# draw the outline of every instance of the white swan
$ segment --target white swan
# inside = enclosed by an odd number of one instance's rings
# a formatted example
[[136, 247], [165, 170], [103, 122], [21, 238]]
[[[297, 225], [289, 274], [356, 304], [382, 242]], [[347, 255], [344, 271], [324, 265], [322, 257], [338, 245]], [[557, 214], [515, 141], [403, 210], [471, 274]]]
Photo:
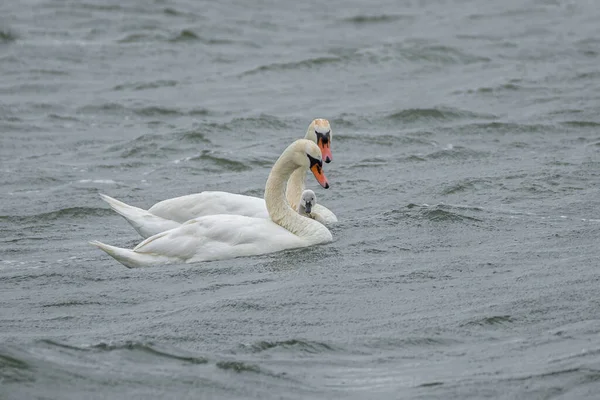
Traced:
[[[262, 198], [219, 191], [206, 191], [200, 193], [192, 194], [164, 200], [156, 204], [147, 210], [129, 205], [106, 195], [100, 194], [103, 200], [107, 202], [111, 208], [126, 219], [142, 237], [147, 238], [153, 235], [173, 228], [195, 217], [218, 214], [242, 215], [252, 217], [269, 218], [265, 202]], [[331, 144], [332, 134], [329, 121], [325, 119], [314, 119], [309, 126], [305, 138], [318, 144], [322, 153], [323, 160], [327, 163], [332, 161]], [[296, 208], [301, 194], [304, 189], [307, 169], [297, 169], [290, 178], [287, 184], [286, 196], [292, 208]], [[322, 223], [329, 225], [337, 222], [338, 220], [334, 213], [325, 207], [318, 204], [313, 208], [313, 215], [318, 216]]]
[[96, 241], [89, 242], [104, 251], [126, 266], [131, 268], [172, 263], [210, 261], [269, 253], [292, 248], [305, 247], [332, 241], [331, 232], [322, 224], [312, 219], [303, 217], [290, 207], [285, 195], [286, 183], [293, 172], [299, 168], [311, 170], [321, 186], [328, 189], [329, 185], [322, 169], [321, 151], [313, 141], [300, 139], [288, 146], [274, 165], [267, 180], [265, 188], [265, 200], [270, 219], [235, 215], [212, 215], [195, 218], [186, 222], [178, 227], [155, 235], [143, 241], [132, 250], [115, 247]]
[[300, 215], [310, 218], [314, 219], [323, 224], [325, 224], [321, 216], [317, 213], [313, 213], [313, 210], [317, 204], [317, 200], [316, 195], [313, 190], [307, 189], [301, 195], [297, 210]]

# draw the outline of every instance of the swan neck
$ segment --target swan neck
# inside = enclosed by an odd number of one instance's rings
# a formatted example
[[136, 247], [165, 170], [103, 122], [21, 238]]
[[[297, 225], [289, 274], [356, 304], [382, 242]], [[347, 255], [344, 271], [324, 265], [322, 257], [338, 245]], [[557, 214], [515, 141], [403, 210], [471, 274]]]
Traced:
[[300, 202], [300, 198], [305, 188], [305, 183], [307, 172], [306, 168], [299, 168], [294, 171], [289, 179], [287, 184], [286, 197], [288, 202], [293, 209], [297, 209]]
[[[264, 197], [267, 210], [272, 221], [297, 236], [311, 243], [319, 243], [325, 238], [331, 241], [331, 234], [325, 226], [314, 220], [301, 215], [294, 209], [292, 209], [286, 198], [286, 188], [288, 181], [291, 176], [298, 168], [305, 169], [305, 166], [299, 167], [291, 160], [293, 156], [294, 147], [290, 146], [279, 158], [273, 167], [267, 180]], [[300, 202], [300, 194], [297, 201]]]
[[[320, 229], [311, 225], [315, 221], [300, 215], [291, 207], [286, 198], [286, 189], [287, 183], [291, 175], [298, 169], [294, 163], [290, 161], [291, 155], [291, 151], [285, 151], [277, 161], [271, 171], [266, 184], [264, 197], [267, 209], [271, 220], [297, 236], [307, 239], [315, 234], [315, 230], [319, 231]], [[303, 166], [298, 168], [304, 169]]]

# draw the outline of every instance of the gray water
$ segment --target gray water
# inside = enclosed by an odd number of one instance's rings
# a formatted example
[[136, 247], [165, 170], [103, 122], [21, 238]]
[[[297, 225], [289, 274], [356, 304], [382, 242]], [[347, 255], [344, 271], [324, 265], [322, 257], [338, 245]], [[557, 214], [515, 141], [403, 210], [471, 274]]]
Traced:
[[[0, 393], [2, 399], [194, 398], [284, 399], [377, 398], [597, 398], [600, 388], [599, 196], [600, 162], [600, 9], [596, 1], [552, 0], [497, 1], [453, 0], [295, 2], [270, 0], [252, 2], [171, 0], [75, 1], [5, 1], [0, 4]], [[132, 228], [97, 196], [101, 192], [143, 208], [169, 197], [217, 189], [261, 197], [270, 167], [288, 143], [303, 136], [311, 119], [329, 118], [333, 131], [333, 162], [325, 166], [331, 189], [324, 190], [310, 177], [307, 184], [338, 217], [331, 244], [235, 260], [130, 270], [87, 243], [91, 239], [130, 248], [141, 240]]]

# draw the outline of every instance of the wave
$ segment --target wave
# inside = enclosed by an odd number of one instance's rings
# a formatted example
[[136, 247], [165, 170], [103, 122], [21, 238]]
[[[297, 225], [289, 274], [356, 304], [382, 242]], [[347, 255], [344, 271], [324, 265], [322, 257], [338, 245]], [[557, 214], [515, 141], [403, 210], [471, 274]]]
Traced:
[[188, 130], [177, 132], [174, 134], [177, 138], [178, 141], [193, 143], [195, 144], [200, 143], [204, 143], [208, 144], [212, 142], [198, 129], [191, 129], [193, 130]]
[[384, 218], [394, 224], [396, 224], [401, 221], [412, 221], [421, 222], [423, 221], [435, 223], [465, 223], [470, 224], [483, 222], [482, 219], [463, 214], [466, 212], [477, 212], [482, 210], [476, 207], [458, 207], [442, 204], [432, 206], [409, 203], [405, 208], [387, 211], [382, 214]]
[[172, 43], [187, 42], [199, 41], [205, 44], [213, 45], [234, 44], [238, 42], [233, 40], [228, 39], [206, 38], [199, 35], [193, 31], [188, 29], [184, 29], [174, 35], [167, 40]]
[[442, 65], [467, 65], [477, 63], [486, 63], [491, 61], [491, 58], [469, 54], [452, 47], [436, 44], [430, 44], [424, 40], [409, 40], [405, 42], [386, 44], [379, 47], [363, 49], [356, 52], [356, 56], [366, 57], [366, 59], [373, 63], [387, 62], [391, 58], [401, 61], [406, 61], [418, 64], [421, 69], [424, 63], [432, 64], [438, 67]]
[[359, 142], [371, 145], [377, 145], [386, 147], [400, 145], [427, 145], [425, 146], [437, 145], [437, 142], [427, 138], [426, 132], [420, 132], [417, 134], [399, 134], [395, 135], [387, 134], [380, 135], [360, 134], [346, 134], [334, 137], [334, 140], [342, 142]]
[[384, 350], [393, 350], [401, 348], [419, 348], [441, 346], [449, 346], [463, 343], [463, 342], [453, 338], [435, 337], [377, 337], [375, 338], [369, 338], [363, 342], [363, 346], [373, 349]]
[[120, 157], [125, 159], [134, 157], [136, 158], [140, 157], [153, 159], [166, 158], [168, 154], [176, 153], [178, 150], [172, 147], [162, 144], [164, 137], [160, 135], [148, 134], [136, 138], [130, 141], [109, 147], [106, 151], [111, 152], [118, 152]]
[[343, 58], [335, 56], [323, 56], [321, 57], [311, 58], [298, 61], [283, 63], [274, 63], [260, 66], [242, 73], [241, 76], [247, 76], [265, 72], [269, 72], [286, 71], [300, 69], [311, 69], [320, 67], [324, 65], [337, 64], [343, 61]]
[[0, 348], [0, 381], [7, 384], [12, 383], [19, 384], [25, 382], [30, 382], [34, 381], [31, 375], [31, 367], [29, 363], [16, 357], [17, 356], [8, 353]]
[[455, 159], [460, 160], [479, 159], [484, 158], [490, 155], [490, 153], [486, 151], [482, 151], [470, 149], [466, 147], [460, 146], [455, 146], [449, 145], [449, 146], [440, 150], [430, 153], [424, 157], [430, 160], [445, 159]]
[[358, 15], [351, 17], [346, 18], [341, 21], [345, 22], [350, 23], [358, 25], [375, 24], [387, 23], [394, 22], [402, 20], [407, 21], [413, 21], [416, 17], [409, 15], [387, 14], [382, 14], [380, 15]]
[[466, 119], [496, 119], [495, 115], [477, 113], [470, 111], [447, 107], [440, 107], [438, 108], [423, 108], [405, 109], [391, 114], [386, 117], [387, 119], [404, 123], [409, 123], [416, 122], [437, 120], [442, 121]]
[[261, 369], [255, 364], [250, 364], [238, 361], [221, 361], [216, 363], [217, 367], [224, 370], [231, 370], [238, 373], [246, 372], [261, 373]]
[[1, 29], [3, 30], [0, 30], [0, 44], [4, 43], [8, 43], [16, 41], [18, 37], [15, 33], [5, 29]]
[[106, 216], [114, 215], [110, 209], [90, 207], [71, 207], [50, 212], [38, 214], [17, 216], [13, 215], [8, 215], [0, 216], [0, 220], [17, 224], [32, 223], [37, 223], [50, 221], [80, 219], [88, 218], [91, 216], [105, 217]]
[[491, 180], [483, 178], [467, 178], [455, 183], [451, 184], [441, 191], [441, 194], [446, 195], [451, 195], [466, 192], [472, 192], [486, 189], [495, 187], [494, 183]]
[[337, 349], [330, 345], [323, 342], [319, 342], [307, 340], [293, 339], [281, 341], [261, 341], [248, 345], [243, 346], [244, 348], [256, 353], [272, 350], [283, 350], [295, 352], [308, 353], [315, 354], [319, 353], [332, 352], [336, 351]]
[[157, 33], [149, 33], [145, 32], [141, 33], [131, 33], [117, 40], [117, 43], [124, 44], [130, 44], [159, 41], [176, 44], [187, 43], [200, 43], [208, 45], [219, 45], [240, 44], [249, 45], [253, 47], [257, 47], [253, 43], [249, 42], [218, 38], [207, 38], [202, 36], [190, 29], [184, 29], [182, 30], [171, 34]]
[[493, 122], [465, 124], [463, 131], [471, 133], [474, 131], [482, 131], [505, 134], [524, 133], [534, 133], [550, 131], [554, 129], [553, 126], [541, 124], [528, 124], [504, 122], [495, 121]]
[[[198, 160], [203, 161], [209, 161], [212, 165], [217, 166], [219, 171], [225, 170], [227, 171], [240, 172], [250, 170], [252, 169], [252, 167], [243, 162], [231, 159], [231, 158], [220, 157], [214, 154], [214, 152], [209, 150], [204, 150], [200, 155], [194, 156], [184, 158], [183, 161], [194, 161]], [[175, 163], [181, 162], [183, 160], [176, 160]]]
[[127, 351], [150, 354], [150, 355], [182, 361], [192, 364], [204, 364], [208, 363], [208, 359], [204, 357], [182, 354], [174, 349], [168, 349], [160, 347], [151, 343], [146, 343], [131, 341], [127, 341], [120, 343], [111, 343], [99, 342], [101, 343], [85, 346], [80, 346], [72, 345], [48, 339], [43, 339], [39, 342], [46, 346], [60, 348], [82, 352], [90, 352], [99, 353], [104, 352]]
[[460, 326], [478, 326], [499, 325], [503, 325], [508, 324], [514, 322], [514, 319], [509, 315], [496, 315], [488, 317], [480, 318], [465, 323]]
[[121, 84], [114, 87], [113, 90], [117, 91], [126, 90], [141, 90], [154, 89], [164, 87], [173, 87], [179, 84], [179, 82], [175, 80], [159, 80], [151, 82], [140, 82]]
[[118, 115], [135, 115], [143, 117], [196, 116], [202, 116], [210, 114], [210, 111], [205, 109], [195, 109], [185, 110], [174, 108], [156, 106], [136, 107], [127, 107], [117, 103], [104, 103], [106, 104], [94, 105], [88, 105], [78, 108], [75, 112], [82, 114], [95, 114]]
[[559, 124], [570, 127], [579, 128], [596, 128], [600, 127], [600, 122], [590, 121], [577, 120], [574, 120], [570, 121], [564, 121]]

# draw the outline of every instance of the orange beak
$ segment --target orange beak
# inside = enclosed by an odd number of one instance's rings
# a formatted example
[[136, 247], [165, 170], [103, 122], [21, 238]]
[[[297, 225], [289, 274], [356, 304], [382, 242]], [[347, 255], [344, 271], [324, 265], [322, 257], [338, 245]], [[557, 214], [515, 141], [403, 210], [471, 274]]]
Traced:
[[332, 153], [330, 148], [330, 144], [329, 142], [325, 143], [322, 142], [324, 141], [320, 138], [318, 141], [318, 145], [322, 153], [322, 157], [324, 162], [329, 164], [332, 160]]
[[310, 168], [312, 172], [316, 179], [323, 188], [327, 189], [329, 188], [329, 184], [327, 179], [323, 171], [322, 167], [318, 164], [313, 164]]

